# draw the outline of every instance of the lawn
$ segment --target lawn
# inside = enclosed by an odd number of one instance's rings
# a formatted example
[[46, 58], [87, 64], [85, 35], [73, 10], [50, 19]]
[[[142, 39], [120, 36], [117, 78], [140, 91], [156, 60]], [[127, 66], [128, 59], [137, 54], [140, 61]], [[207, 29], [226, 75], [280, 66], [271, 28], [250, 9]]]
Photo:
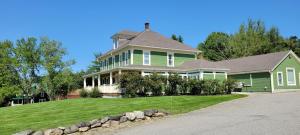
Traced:
[[221, 102], [227, 101], [243, 97], [246, 95], [222, 95], [220, 96], [167, 96], [157, 97], [135, 98], [102, 99], [102, 98], [95, 99], [89, 98], [73, 99], [58, 101], [54, 101], [20, 106], [0, 108], [0, 135], [8, 135], [20, 131], [28, 129], [32, 129], [36, 130], [41, 129], [52, 128], [60, 126], [66, 126], [77, 123], [81, 121], [85, 121], [103, 117], [104, 116], [115, 115], [130, 111], [138, 110], [153, 109], [157, 109], [166, 111], [172, 114], [176, 114], [183, 113], [198, 109], [217, 104]]

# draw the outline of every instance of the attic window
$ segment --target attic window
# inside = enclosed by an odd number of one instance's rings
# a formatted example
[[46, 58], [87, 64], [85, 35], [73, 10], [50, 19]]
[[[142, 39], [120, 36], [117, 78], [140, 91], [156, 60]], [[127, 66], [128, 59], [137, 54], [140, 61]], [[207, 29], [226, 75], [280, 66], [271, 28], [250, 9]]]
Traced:
[[114, 48], [113, 46], [114, 49], [118, 48], [119, 42], [118, 44], [118, 39], [114, 39], [113, 42], [113, 44]]

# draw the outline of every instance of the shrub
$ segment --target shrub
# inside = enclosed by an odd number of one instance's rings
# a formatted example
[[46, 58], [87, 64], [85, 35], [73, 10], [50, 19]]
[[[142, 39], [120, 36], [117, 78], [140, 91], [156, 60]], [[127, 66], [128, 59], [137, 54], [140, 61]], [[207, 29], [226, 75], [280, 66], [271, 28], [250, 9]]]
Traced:
[[177, 89], [179, 84], [181, 84], [182, 80], [182, 78], [177, 74], [172, 74], [170, 75], [169, 76], [168, 80], [169, 84], [168, 87], [165, 92], [167, 96], [168, 95], [176, 95], [178, 94], [178, 90]]
[[143, 82], [144, 87], [144, 91], [147, 92], [151, 92], [152, 94], [152, 96], [160, 96], [162, 95], [162, 91], [165, 84], [165, 80], [166, 80], [164, 76], [158, 75], [157, 73], [153, 73], [152, 75], [144, 77], [144, 84]]
[[223, 92], [226, 94], [231, 94], [231, 93], [236, 87], [236, 80], [234, 80], [230, 78], [228, 78], [228, 79], [223, 81]]
[[126, 72], [122, 74], [120, 78], [120, 88], [121, 88], [125, 89], [124, 94], [125, 97], [135, 97], [139, 94], [140, 95], [145, 95], [145, 91], [143, 89], [143, 84], [142, 86], [143, 81], [143, 77], [137, 72]]
[[189, 81], [190, 93], [193, 95], [200, 95], [202, 93], [203, 85], [204, 81], [203, 80], [199, 80], [194, 79], [190, 80]]
[[187, 94], [188, 90], [189, 92], [190, 85], [188, 80], [186, 79], [182, 79], [181, 84], [179, 84], [179, 88], [180, 94], [184, 94], [183, 95]]
[[215, 80], [216, 79], [212, 80], [204, 80], [203, 87], [203, 93], [206, 95], [210, 95], [221, 94], [221, 90], [222, 90], [220, 85], [219, 80]]
[[92, 91], [88, 93], [89, 97], [93, 98], [97, 98], [102, 97], [101, 93], [99, 92], [98, 88], [93, 88], [93, 90]]
[[80, 89], [80, 97], [84, 98], [88, 97], [89, 94], [88, 93], [86, 90], [82, 89], [81, 91]]

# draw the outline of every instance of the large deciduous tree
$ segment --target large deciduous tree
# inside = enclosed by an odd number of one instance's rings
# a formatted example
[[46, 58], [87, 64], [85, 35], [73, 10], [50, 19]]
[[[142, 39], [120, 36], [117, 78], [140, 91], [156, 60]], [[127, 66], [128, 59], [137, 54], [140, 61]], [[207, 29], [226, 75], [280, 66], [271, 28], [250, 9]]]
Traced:
[[20, 85], [22, 90], [25, 95], [33, 94], [32, 88], [34, 83], [37, 83], [37, 73], [38, 73], [41, 62], [40, 59], [40, 49], [37, 43], [37, 39], [32, 37], [25, 39], [23, 38], [19, 40], [17, 40], [15, 50], [15, 54], [17, 62], [16, 66], [20, 75], [21, 85]]
[[42, 61], [42, 65], [46, 72], [46, 75], [43, 80], [43, 85], [46, 90], [49, 94], [52, 100], [53, 99], [57, 97], [55, 96], [64, 96], [66, 92], [64, 91], [68, 91], [69, 87], [68, 85], [67, 88], [63, 88], [61, 82], [69, 82], [69, 79], [63, 77], [67, 77], [66, 73], [63, 72], [66, 68], [75, 63], [73, 62], [75, 61], [66, 61], [68, 62], [63, 61], [63, 56], [67, 55], [66, 54], [66, 51], [62, 46], [60, 42], [54, 40], [50, 40], [47, 38], [41, 38], [41, 44], [40, 42]]
[[16, 63], [16, 60], [14, 56], [15, 56], [13, 50], [13, 43], [9, 41], [2, 41], [4, 42], [0, 42], [0, 106], [7, 104], [9, 98], [20, 92], [19, 81], [19, 76], [17, 71], [15, 67]]

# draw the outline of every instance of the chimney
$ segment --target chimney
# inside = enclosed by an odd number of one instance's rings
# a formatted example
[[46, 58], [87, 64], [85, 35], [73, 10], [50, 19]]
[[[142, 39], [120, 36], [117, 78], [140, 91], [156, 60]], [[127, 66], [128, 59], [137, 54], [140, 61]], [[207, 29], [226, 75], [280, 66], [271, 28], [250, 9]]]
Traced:
[[145, 31], [150, 31], [150, 26], [149, 22], [146, 22], [145, 25]]

